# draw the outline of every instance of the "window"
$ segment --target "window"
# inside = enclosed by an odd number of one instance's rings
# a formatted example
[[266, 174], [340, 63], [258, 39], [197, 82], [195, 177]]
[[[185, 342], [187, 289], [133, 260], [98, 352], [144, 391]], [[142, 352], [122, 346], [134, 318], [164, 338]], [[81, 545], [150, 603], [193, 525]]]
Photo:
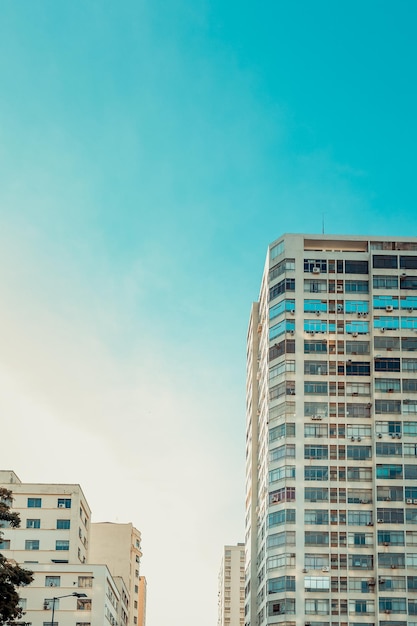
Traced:
[[91, 599], [87, 598], [77, 598], [77, 610], [91, 610], [92, 608], [92, 603]]
[[329, 558], [328, 554], [315, 554], [317, 553], [312, 554], [306, 553], [304, 559], [304, 565], [307, 570], [313, 569], [317, 570], [318, 569], [322, 569], [329, 566]]
[[295, 423], [285, 423], [278, 426], [271, 428], [269, 432], [269, 441], [272, 442], [283, 437], [295, 437]]
[[40, 519], [27, 519], [26, 522], [26, 528], [32, 528], [39, 529], [40, 527]]
[[316, 438], [322, 438], [328, 436], [328, 426], [325, 424], [304, 424], [304, 437], [307, 438], [311, 437]]
[[376, 289], [398, 289], [398, 276], [373, 276], [373, 287]]
[[324, 531], [305, 531], [305, 546], [320, 545], [329, 545], [329, 533]]
[[369, 341], [352, 341], [346, 340], [346, 354], [360, 355], [361, 354], [369, 354], [370, 350], [370, 345]]
[[280, 255], [284, 252], [284, 245], [285, 247], [284, 241], [282, 241], [270, 248], [270, 259], [272, 260]]
[[327, 395], [328, 387], [327, 382], [323, 382], [305, 381], [304, 384], [304, 393], [307, 395]]
[[282, 458], [295, 457], [295, 444], [285, 444], [271, 450], [269, 455], [270, 457], [270, 462], [278, 460]]
[[390, 378], [376, 378], [375, 381], [375, 391], [386, 393], [401, 392], [401, 383], [400, 379]]
[[373, 569], [373, 556], [371, 555], [351, 554], [353, 555], [349, 555], [349, 569]]
[[305, 481], [326, 481], [329, 479], [328, 472], [328, 466], [313, 466], [309, 467], [304, 467], [304, 475]]
[[368, 274], [368, 261], [356, 260], [347, 259], [345, 262], [345, 273], [362, 274]]
[[323, 418], [328, 416], [328, 402], [304, 402], [304, 415], [307, 417], [319, 416]]
[[268, 515], [268, 527], [271, 527], [287, 523], [295, 523], [295, 509], [284, 509], [284, 510], [273, 512]]
[[319, 353], [323, 354], [327, 353], [327, 342], [324, 340], [304, 340], [304, 353], [307, 354]]
[[279, 263], [271, 268], [269, 272], [269, 278], [270, 282], [282, 274], [287, 271], [295, 270], [295, 259], [285, 259]]
[[81, 588], [91, 588], [93, 584], [93, 577], [91, 576], [78, 576], [78, 587]]
[[58, 498], [57, 504], [58, 508], [71, 508], [71, 499], [65, 498]]
[[325, 525], [329, 524], [329, 514], [327, 510], [306, 509], [304, 513], [304, 520], [305, 524], [321, 525]]
[[400, 372], [400, 358], [386, 358], [376, 357], [375, 360], [375, 371], [391, 371]]
[[305, 614], [322, 615], [329, 615], [329, 599], [305, 599]]
[[377, 520], [381, 520], [386, 523], [397, 524], [397, 523], [404, 524], [404, 509], [377, 508]]
[[295, 576], [280, 576], [282, 577], [272, 578], [268, 581], [268, 593], [275, 593], [285, 591], [295, 591]]
[[403, 423], [403, 431], [405, 435], [412, 436], [416, 436], [417, 434], [417, 422], [412, 422], [406, 421], [404, 422]]
[[401, 340], [401, 347], [403, 351], [417, 351], [417, 338], [413, 337], [402, 337]]
[[269, 330], [269, 340], [271, 341], [277, 337], [285, 333], [286, 332], [290, 332], [295, 330], [295, 322], [292, 320], [283, 320], [277, 324], [273, 326]]
[[404, 371], [408, 371], [417, 372], [417, 359], [411, 358], [403, 358], [402, 361], [402, 370]]
[[378, 530], [378, 545], [392, 545], [401, 546], [405, 545], [404, 531], [382, 531]]
[[318, 502], [323, 501], [327, 502], [329, 498], [328, 495], [328, 488], [315, 488], [305, 487], [305, 501], [310, 502]]
[[361, 460], [370, 459], [372, 455], [371, 446], [363, 446], [347, 445], [347, 453], [346, 458], [350, 460], [353, 459], [357, 460]]
[[268, 603], [268, 615], [291, 614], [295, 614], [295, 598], [284, 598], [280, 600]]
[[70, 520], [68, 519], [58, 519], [56, 524], [56, 528], [59, 529], [70, 529]]
[[382, 612], [388, 611], [398, 613], [407, 613], [406, 604], [406, 598], [379, 598], [379, 611]]
[[26, 540], [25, 543], [25, 550], [39, 550], [39, 540]]
[[417, 257], [415, 256], [400, 256], [400, 268], [403, 269], [417, 269]]
[[407, 479], [416, 480], [417, 478], [417, 465], [415, 464], [405, 464], [404, 467], [404, 478]]
[[270, 483], [286, 478], [295, 478], [295, 466], [292, 466], [283, 466], [270, 471], [269, 474], [269, 481]]
[[276, 533], [272, 535], [267, 538], [267, 544], [268, 548], [286, 545], [295, 545], [295, 531], [283, 531], [285, 532]]
[[381, 464], [376, 466], [376, 478], [383, 479], [403, 479], [403, 466], [399, 464], [387, 464], [385, 465]]
[[48, 587], [60, 587], [60, 584], [61, 580], [60, 576], [55, 576], [49, 575], [45, 577], [45, 586]]
[[0, 539], [0, 550], [9, 550], [10, 548], [10, 540]]
[[269, 319], [271, 320], [287, 311], [291, 312], [295, 312], [295, 300], [286, 299], [271, 307], [269, 311]]
[[376, 456], [390, 456], [397, 455], [402, 456], [402, 443], [380, 442], [376, 442]]
[[304, 292], [309, 293], [323, 293], [327, 292], [327, 280], [323, 279], [304, 279]]
[[345, 280], [345, 293], [369, 293], [369, 281], [365, 280]]
[[54, 548], [58, 551], [60, 550], [63, 551], [68, 551], [69, 549], [69, 540], [56, 540], [56, 548]]
[[384, 350], [391, 351], [400, 349], [400, 337], [395, 337], [384, 335], [379, 335], [374, 337], [374, 346], [376, 350]]
[[276, 298], [287, 291], [295, 291], [295, 279], [285, 279], [270, 288], [269, 292], [269, 296], [270, 302]]
[[391, 268], [395, 269], [398, 268], [398, 259], [397, 255], [389, 255], [373, 255], [373, 268]]
[[27, 503], [27, 507], [30, 508], [41, 508], [42, 504], [42, 499], [40, 498], [28, 498]]
[[372, 524], [372, 512], [368, 511], [350, 510], [348, 513], [348, 525], [360, 525], [364, 526]]
[[375, 402], [375, 414], [401, 414], [401, 400], [387, 400], [389, 399], [380, 400], [376, 399]]
[[328, 459], [328, 445], [304, 445], [304, 459]]
[[304, 583], [305, 591], [312, 592], [318, 592], [322, 591], [324, 592], [328, 592], [330, 588], [330, 578], [327, 576], [305, 576]]
[[405, 555], [402, 553], [384, 552], [378, 554], [378, 566], [381, 567], [396, 569], [395, 568], [403, 569], [405, 566]]
[[295, 487], [284, 487], [274, 491], [269, 494], [269, 503], [274, 504], [287, 501], [295, 501]]

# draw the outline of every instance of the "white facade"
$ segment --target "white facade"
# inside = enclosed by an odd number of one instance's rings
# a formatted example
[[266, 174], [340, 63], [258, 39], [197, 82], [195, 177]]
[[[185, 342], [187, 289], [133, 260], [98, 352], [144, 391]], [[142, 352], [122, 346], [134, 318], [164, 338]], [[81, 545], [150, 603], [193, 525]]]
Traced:
[[[113, 572], [105, 560], [93, 562], [89, 555], [91, 524], [91, 514], [89, 506], [79, 485], [22, 483], [14, 471], [0, 471], [0, 485], [13, 492], [12, 510], [19, 513], [21, 520], [20, 528], [2, 527], [3, 536], [0, 545], [1, 552], [9, 559], [14, 560], [34, 573], [34, 582], [20, 590], [21, 602], [25, 612], [21, 623], [36, 626], [128, 626], [137, 614], [137, 600], [130, 597], [132, 561], [130, 554], [126, 554], [116, 542], [112, 545], [115, 554], [119, 550], [118, 565]], [[120, 533], [125, 534], [125, 527], [130, 527], [129, 538], [141, 535], [130, 525], [121, 525]], [[54, 616], [52, 625], [52, 611]]]
[[314, 235], [286, 235], [269, 246], [259, 301], [253, 304], [249, 323], [247, 356], [246, 581], [245, 625], [282, 624], [286, 626], [417, 626], [417, 239], [399, 239]]
[[245, 557], [245, 553], [244, 544], [238, 544], [225, 546], [221, 563], [218, 579], [218, 626], [243, 626], [244, 622]]

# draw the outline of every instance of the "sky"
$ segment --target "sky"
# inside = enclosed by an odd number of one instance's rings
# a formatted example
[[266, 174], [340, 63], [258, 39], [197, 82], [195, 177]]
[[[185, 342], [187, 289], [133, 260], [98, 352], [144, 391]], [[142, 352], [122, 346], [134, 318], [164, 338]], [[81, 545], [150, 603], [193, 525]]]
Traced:
[[213, 626], [217, 620], [217, 577], [224, 545], [244, 541], [245, 339], [251, 302], [256, 300], [268, 244], [286, 232], [322, 232], [337, 234], [416, 235], [417, 57], [416, 29], [417, 5], [413, 0], [266, 0], [262, 3], [215, 0], [61, 0], [0, 0], [0, 370], [1, 468], [14, 470], [24, 482], [80, 483], [97, 521], [132, 522], [142, 533], [143, 558], [140, 571], [148, 580], [147, 626]]

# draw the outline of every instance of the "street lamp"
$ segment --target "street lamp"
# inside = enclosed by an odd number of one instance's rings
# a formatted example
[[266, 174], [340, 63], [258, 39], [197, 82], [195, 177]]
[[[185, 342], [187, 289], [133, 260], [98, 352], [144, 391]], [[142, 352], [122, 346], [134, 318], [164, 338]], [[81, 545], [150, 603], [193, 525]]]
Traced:
[[52, 598], [52, 613], [51, 626], [54, 626], [54, 620], [55, 606], [56, 600], [63, 598], [68, 597], [74, 596], [78, 598], [86, 598], [87, 594], [83, 593], [73, 592], [73, 593], [55, 597]]

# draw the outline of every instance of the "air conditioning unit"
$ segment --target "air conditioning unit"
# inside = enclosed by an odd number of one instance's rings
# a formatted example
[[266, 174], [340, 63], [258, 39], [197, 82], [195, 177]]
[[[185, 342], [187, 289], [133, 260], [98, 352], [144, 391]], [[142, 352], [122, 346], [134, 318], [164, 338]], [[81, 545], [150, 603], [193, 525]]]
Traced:
[[378, 518], [377, 521], [379, 523], [384, 523], [384, 520], [382, 518]]
[[403, 272], [402, 274], [401, 272], [401, 277], [403, 277], [403, 278], [407, 276], [407, 273]]
[[308, 573], [308, 571], [305, 567], [302, 571], [302, 573]]
[[294, 330], [290, 330], [289, 332], [292, 336], [293, 334], [294, 336], [295, 332]]
[[397, 567], [397, 565], [393, 564], [391, 565], [391, 569], [396, 569]]
[[390, 614], [391, 612], [391, 610], [387, 609], [385, 610], [385, 614]]
[[355, 437], [353, 435], [351, 438], [351, 441], [355, 441]]
[[337, 292], [343, 292], [343, 286], [341, 285], [337, 285]]
[[388, 546], [391, 544], [388, 542], [383, 542], [383, 546]]
[[343, 306], [339, 304], [338, 306], [337, 304], [337, 312], [339, 313], [343, 313]]
[[381, 437], [382, 439], [382, 433], [378, 433], [377, 437], [380, 439]]
[[321, 312], [318, 310], [316, 311], [315, 312], [316, 316], [320, 316]]
[[360, 436], [356, 439], [359, 441], [361, 441], [361, 437]]
[[312, 269], [312, 273], [315, 274], [320, 274], [320, 268], [318, 267], [313, 267]]
[[417, 499], [413, 499], [413, 504], [416, 505], [417, 505]]
[[352, 332], [352, 337], [356, 337], [354, 338], [358, 337], [358, 333], [356, 332]]
[[412, 504], [413, 502], [414, 501], [410, 498], [407, 498], [406, 500], [406, 504]]
[[292, 315], [295, 315], [295, 309], [291, 309], [290, 312]]
[[398, 439], [401, 439], [401, 434], [399, 433], [397, 433], [396, 436]]
[[374, 526], [373, 522], [369, 522], [368, 521], [367, 526]]
[[322, 572], [329, 572], [329, 568], [330, 567], [326, 566], [322, 568]]
[[65, 504], [63, 503], [59, 503], [58, 506], [58, 508], [65, 508]]
[[262, 324], [260, 324], [262, 323], [258, 324], [257, 331], [259, 333], [261, 333], [262, 329]]
[[410, 313], [414, 312], [413, 311], [413, 308], [411, 307], [406, 310]]
[[385, 332], [385, 328], [383, 326], [380, 330], [381, 333], [384, 333]]
[[393, 306], [391, 305], [387, 305], [385, 308], [386, 312], [392, 312], [393, 310]]

